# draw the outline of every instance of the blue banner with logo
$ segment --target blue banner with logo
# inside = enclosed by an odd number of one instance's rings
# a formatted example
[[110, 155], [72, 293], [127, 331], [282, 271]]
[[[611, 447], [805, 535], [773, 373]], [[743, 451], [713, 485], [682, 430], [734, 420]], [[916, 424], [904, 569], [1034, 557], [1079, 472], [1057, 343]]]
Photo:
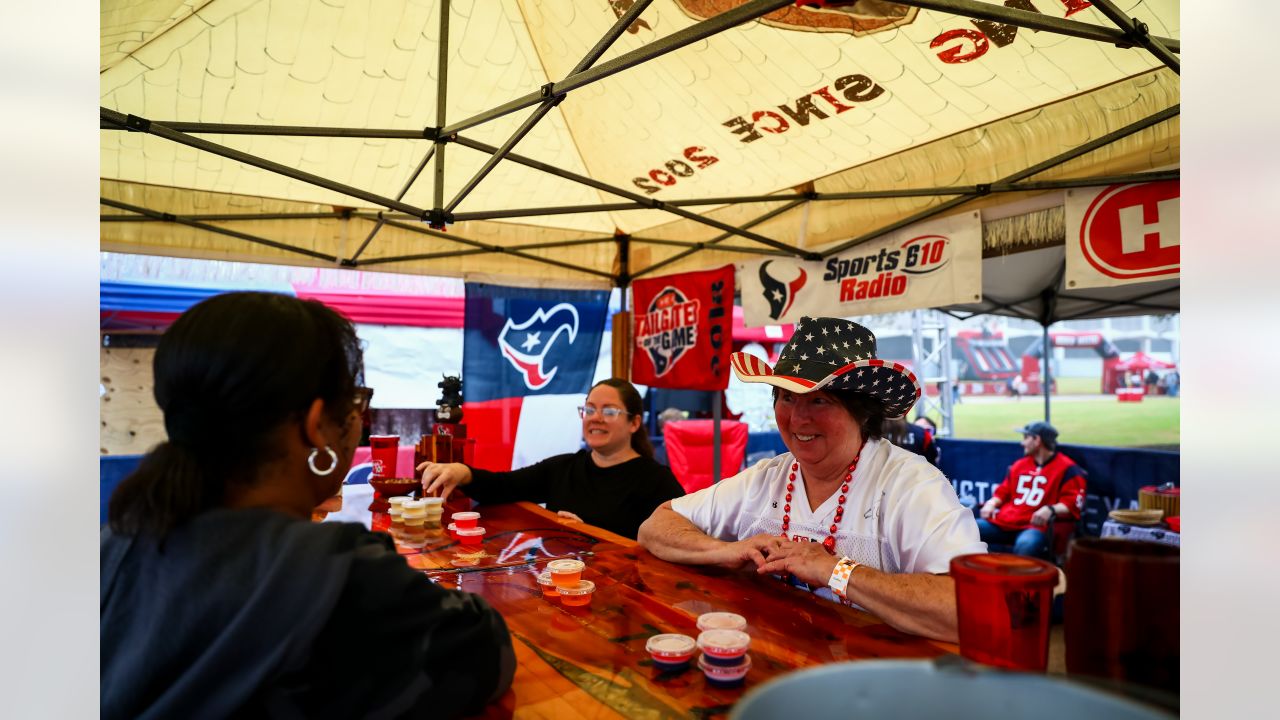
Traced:
[[497, 399], [547, 394], [586, 394], [593, 379], [608, 310], [608, 291], [525, 288], [469, 283], [465, 287], [465, 328], [463, 362], [464, 395], [467, 402], [480, 402]]
[[557, 454], [576, 451], [581, 443], [581, 431], [575, 409], [584, 400], [594, 377], [608, 310], [609, 291], [524, 288], [468, 283], [465, 292], [465, 325], [463, 363], [464, 423], [474, 444], [473, 464], [486, 470], [505, 470], [522, 467]]

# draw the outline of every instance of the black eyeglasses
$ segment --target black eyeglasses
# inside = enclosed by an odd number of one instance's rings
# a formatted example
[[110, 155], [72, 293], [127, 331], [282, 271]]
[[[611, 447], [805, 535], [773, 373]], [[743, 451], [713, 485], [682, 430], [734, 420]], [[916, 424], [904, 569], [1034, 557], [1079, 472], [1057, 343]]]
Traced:
[[633, 414], [623, 409], [611, 406], [607, 406], [598, 410], [592, 406], [581, 406], [577, 408], [581, 418], [587, 418], [594, 417], [598, 412], [606, 419], [613, 419], [624, 414], [629, 415]]
[[372, 397], [374, 392], [372, 388], [357, 386], [355, 390], [355, 394], [353, 402], [353, 410], [362, 415], [369, 410]]

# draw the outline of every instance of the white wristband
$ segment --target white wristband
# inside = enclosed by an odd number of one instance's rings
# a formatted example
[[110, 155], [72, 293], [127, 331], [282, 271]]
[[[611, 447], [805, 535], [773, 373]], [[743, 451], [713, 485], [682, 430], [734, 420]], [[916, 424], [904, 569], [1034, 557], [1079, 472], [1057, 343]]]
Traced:
[[836, 596], [842, 599], [846, 599], [846, 590], [853, 570], [861, 564], [847, 557], [842, 557], [837, 563], [828, 582], [828, 586]]

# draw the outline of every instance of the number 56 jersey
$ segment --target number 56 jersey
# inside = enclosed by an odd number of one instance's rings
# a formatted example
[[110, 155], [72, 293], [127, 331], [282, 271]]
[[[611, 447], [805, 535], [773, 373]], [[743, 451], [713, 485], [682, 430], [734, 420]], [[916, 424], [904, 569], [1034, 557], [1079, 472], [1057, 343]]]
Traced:
[[1068, 508], [1073, 519], [1079, 520], [1085, 501], [1086, 487], [1086, 472], [1069, 458], [1056, 451], [1043, 466], [1038, 465], [1033, 457], [1025, 456], [1011, 465], [1007, 476], [993, 493], [1002, 503], [997, 512], [991, 519], [994, 524], [1005, 530], [1019, 530], [1031, 527], [1031, 517], [1040, 507], [1061, 502]]

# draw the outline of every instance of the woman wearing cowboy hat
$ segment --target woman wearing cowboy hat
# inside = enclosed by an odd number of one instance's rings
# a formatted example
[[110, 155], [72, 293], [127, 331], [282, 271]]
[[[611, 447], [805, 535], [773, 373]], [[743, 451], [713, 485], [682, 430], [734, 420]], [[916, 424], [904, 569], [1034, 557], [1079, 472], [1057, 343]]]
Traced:
[[865, 608], [899, 630], [951, 641], [957, 638], [954, 586], [947, 574], [952, 556], [986, 551], [971, 513], [960, 504], [949, 482], [922, 458], [879, 438], [883, 418], [903, 416], [921, 395], [916, 377], [903, 366], [876, 359], [876, 337], [862, 325], [837, 318], [803, 318], [774, 368], [750, 354], [734, 353], [731, 364], [740, 380], [774, 385], [774, 411], [780, 434], [789, 451], [703, 490], [662, 504], [640, 528], [639, 542], [656, 556], [673, 562], [755, 568], [757, 572], [788, 576], [821, 596]]

